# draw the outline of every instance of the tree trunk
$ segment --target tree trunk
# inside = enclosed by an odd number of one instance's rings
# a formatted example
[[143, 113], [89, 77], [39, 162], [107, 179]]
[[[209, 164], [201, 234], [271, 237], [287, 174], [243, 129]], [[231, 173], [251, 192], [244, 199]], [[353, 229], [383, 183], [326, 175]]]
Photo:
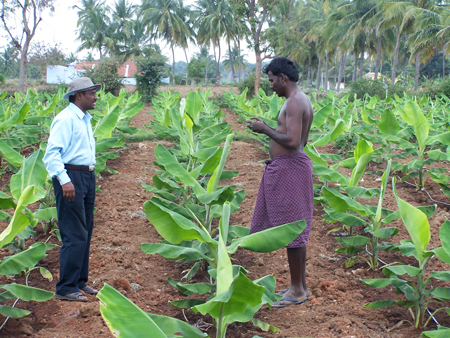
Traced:
[[312, 82], [312, 60], [310, 55], [308, 58], [308, 71], [307, 86], [307, 90], [310, 90]]
[[397, 36], [396, 43], [394, 51], [394, 57], [392, 65], [392, 69], [391, 84], [393, 85], [395, 84], [396, 74], [396, 70], [398, 59], [399, 48], [400, 46], [401, 34], [400, 32]]
[[327, 52], [326, 57], [325, 73], [325, 77], [323, 85], [324, 89], [324, 92], [327, 93], [328, 89], [328, 81], [329, 63], [329, 55]]
[[207, 52], [206, 62], [205, 77], [205, 86], [207, 85], [207, 81], [208, 77], [207, 78], [209, 63], [209, 49]]
[[359, 78], [362, 78], [364, 69], [364, 60], [365, 46], [365, 42], [363, 42], [361, 46], [361, 54], [360, 67]]
[[100, 61], [104, 60], [103, 59], [103, 56], [102, 49], [100, 46], [99, 49]]
[[304, 80], [305, 76], [304, 72], [305, 74], [306, 65], [306, 61], [304, 61], [302, 69], [302, 75], [301, 88], [303, 91], [304, 87]]
[[20, 60], [19, 61], [19, 72], [18, 91], [20, 92], [24, 92], [25, 86], [24, 87], [25, 82], [27, 65], [27, 59], [25, 55], [24, 51], [22, 51]]
[[236, 84], [235, 72], [234, 67], [233, 60], [233, 56], [232, 56], [230, 43], [228, 40], [228, 48], [230, 59], [230, 64], [232, 73], [233, 83]]
[[442, 68], [442, 77], [444, 80], [445, 76], [445, 51], [443, 51], [442, 55], [443, 53]]
[[175, 85], [175, 57], [173, 44], [171, 41], [171, 47], [173, 59], [173, 63], [172, 76], [172, 85]]
[[241, 81], [241, 53], [240, 44], [240, 40], [238, 40], [238, 50], [239, 48], [238, 55], [239, 59], [238, 60], [238, 80], [240, 84]]
[[[186, 48], [183, 48], [185, 54], [186, 62], [186, 68], [189, 63], [189, 60], [187, 55]], [[186, 85], [188, 85], [187, 80], [188, 80], [188, 76], [187, 67], [186, 70]]]
[[381, 41], [382, 39], [381, 34], [379, 34], [377, 44], [377, 56], [374, 75], [374, 80], [378, 79], [378, 73], [380, 68], [381, 52]]
[[220, 42], [218, 42], [218, 58], [216, 64], [216, 84], [214, 85], [219, 86], [220, 84], [220, 59], [221, 55]]
[[316, 92], [318, 92], [320, 88], [321, 82], [321, 78], [322, 74], [321, 69], [321, 62], [322, 60], [319, 56], [319, 61], [317, 74], [316, 81]]
[[352, 81], [355, 81], [356, 80], [357, 72], [357, 65], [358, 57], [356, 49], [354, 52], [354, 64], [352, 76]]
[[405, 83], [406, 76], [407, 60], [407, 54], [409, 53], [405, 52], [403, 63], [403, 72], [402, 87], [404, 87]]
[[336, 87], [337, 81], [337, 65], [338, 65], [337, 61], [337, 57], [335, 54], [335, 59], [334, 74], [334, 87]]
[[339, 93], [340, 88], [340, 84], [344, 73], [345, 65], [346, 58], [347, 54], [348, 53], [344, 52], [341, 57], [341, 61], [338, 78], [337, 83], [337, 87], [336, 92]]
[[310, 89], [312, 88], [313, 80], [315, 72], [315, 71], [312, 67], [311, 70], [311, 74], [310, 85]]
[[260, 51], [255, 51], [256, 62], [255, 77], [255, 81], [254, 88], [255, 92], [254, 95], [257, 95], [259, 91], [260, 86], [261, 70], [262, 66], [261, 53]]
[[415, 73], [415, 78], [414, 87], [414, 91], [417, 91], [418, 87], [418, 83], [420, 70], [420, 57], [418, 53], [415, 57], [415, 68], [416, 66]]

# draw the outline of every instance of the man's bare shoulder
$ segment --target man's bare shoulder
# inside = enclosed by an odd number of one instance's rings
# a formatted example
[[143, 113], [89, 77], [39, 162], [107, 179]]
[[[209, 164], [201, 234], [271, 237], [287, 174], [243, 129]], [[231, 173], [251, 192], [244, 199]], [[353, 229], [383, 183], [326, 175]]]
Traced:
[[308, 113], [312, 113], [312, 106], [309, 97], [303, 92], [299, 89], [295, 94], [286, 100], [286, 107], [289, 111], [291, 113], [301, 113], [299, 114]]

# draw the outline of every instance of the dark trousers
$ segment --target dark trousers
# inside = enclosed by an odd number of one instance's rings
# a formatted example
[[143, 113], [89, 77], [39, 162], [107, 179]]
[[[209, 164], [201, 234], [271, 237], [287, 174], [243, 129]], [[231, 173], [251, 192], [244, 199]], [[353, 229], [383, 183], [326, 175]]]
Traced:
[[61, 186], [57, 178], [53, 178], [53, 183], [56, 200], [56, 204], [60, 234], [63, 244], [60, 251], [60, 275], [58, 283], [56, 285], [56, 293], [62, 295], [78, 291], [85, 286], [88, 279], [89, 257], [90, 244], [93, 228], [93, 216], [95, 200], [95, 176], [94, 172], [86, 171], [66, 170], [75, 188], [75, 200], [71, 202], [64, 198]]

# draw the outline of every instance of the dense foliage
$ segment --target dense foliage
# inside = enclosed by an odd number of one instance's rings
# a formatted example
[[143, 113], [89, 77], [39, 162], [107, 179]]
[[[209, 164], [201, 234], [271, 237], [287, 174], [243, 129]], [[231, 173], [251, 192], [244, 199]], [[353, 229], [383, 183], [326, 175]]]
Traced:
[[106, 93], [111, 93], [114, 95], [118, 95], [120, 90], [123, 86], [121, 79], [118, 72], [120, 65], [118, 61], [111, 59], [104, 59], [97, 67], [85, 69], [84, 76], [90, 77], [94, 84], [101, 84]]

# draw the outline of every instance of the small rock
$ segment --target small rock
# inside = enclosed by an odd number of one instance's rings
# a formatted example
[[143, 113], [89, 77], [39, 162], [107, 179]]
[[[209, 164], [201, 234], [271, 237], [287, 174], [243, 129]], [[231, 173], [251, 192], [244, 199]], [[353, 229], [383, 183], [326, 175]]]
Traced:
[[131, 283], [130, 286], [131, 290], [135, 291], [139, 289], [141, 286], [139, 284], [135, 283]]
[[118, 288], [122, 288], [127, 291], [130, 291], [131, 287], [130, 288], [130, 284], [126, 279], [119, 277], [116, 281], [116, 287]]
[[85, 305], [83, 305], [80, 309], [80, 315], [84, 318], [97, 316], [101, 316], [100, 315], [99, 303], [89, 303]]
[[147, 146], [143, 143], [139, 143], [139, 145], [138, 145], [140, 149], [147, 149]]

